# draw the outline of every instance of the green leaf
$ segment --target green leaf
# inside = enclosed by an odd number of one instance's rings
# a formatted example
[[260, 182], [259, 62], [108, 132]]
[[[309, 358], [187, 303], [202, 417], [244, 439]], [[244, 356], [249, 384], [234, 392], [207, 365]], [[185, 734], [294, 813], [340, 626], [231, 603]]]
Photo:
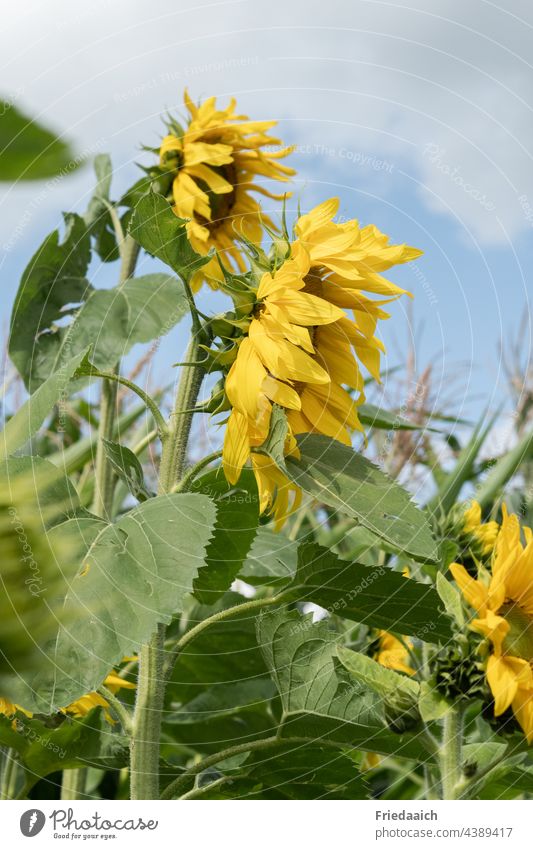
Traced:
[[0, 743], [13, 749], [17, 752], [25, 773], [25, 789], [26, 793], [39, 779], [59, 770], [86, 766], [91, 763], [98, 763], [106, 736], [110, 735], [109, 725], [104, 731], [105, 723], [100, 709], [92, 711], [82, 719], [65, 718], [62, 722], [48, 725], [39, 719], [27, 717], [21, 713], [17, 713], [15, 723], [16, 731], [12, 726], [12, 720], [0, 715]]
[[174, 276], [163, 273], [156, 273], [128, 279], [124, 284], [121, 290], [127, 300], [129, 308], [129, 332], [127, 337], [128, 351], [135, 343], [145, 343], [150, 342], [167, 334], [188, 312], [188, 304], [182, 282]]
[[91, 361], [99, 370], [111, 370], [120, 359], [126, 356], [135, 344], [149, 342], [169, 332], [188, 310], [182, 282], [175, 277], [164, 274], [155, 274], [137, 278], [129, 278], [120, 289], [100, 290], [92, 292], [69, 325], [60, 332], [60, 343], [54, 357], [49, 366], [52, 371], [59, 369], [65, 361], [66, 355], [72, 355], [91, 345]]
[[201, 799], [243, 799], [326, 800], [330, 799], [351, 800], [368, 798], [368, 790], [365, 781], [352, 757], [344, 753], [321, 745], [319, 740], [316, 744], [304, 745], [287, 742], [271, 750], [252, 753], [234, 776], [230, 774], [221, 785], [208, 785], [201, 794]]
[[131, 493], [138, 501], [143, 502], [155, 495], [145, 487], [143, 469], [136, 455], [128, 448], [117, 443], [104, 439], [103, 442], [106, 455], [110, 463], [121, 480], [123, 480]]
[[446, 699], [426, 681], [423, 681], [420, 686], [420, 693], [418, 707], [423, 721], [428, 723], [433, 721], [442, 719], [449, 710], [450, 706]]
[[385, 410], [373, 404], [365, 403], [358, 406], [357, 411], [360, 422], [364, 425], [377, 429], [389, 430], [430, 431], [438, 432], [438, 430], [427, 425], [417, 425], [412, 423], [399, 414]]
[[432, 586], [416, 582], [385, 566], [366, 566], [341, 560], [332, 552], [313, 543], [305, 543], [299, 546], [297, 574], [288, 592], [293, 600], [313, 602], [340, 616], [375, 627], [415, 636], [428, 642], [449, 639], [451, 635], [449, 619], [440, 612], [440, 599]]
[[[205, 692], [206, 688], [217, 688], [240, 682], [250, 682], [264, 677], [267, 673], [264, 661], [257, 644], [255, 628], [255, 618], [245, 613], [241, 615], [236, 614], [224, 621], [212, 624], [181, 650], [168, 685], [168, 697], [173, 701], [184, 704]], [[220, 611], [243, 603], [247, 600], [237, 593], [229, 592], [213, 606], [195, 604], [188, 613], [186, 621], [187, 629]]]
[[0, 466], [0, 543], [2, 554], [0, 584], [2, 601], [0, 623], [0, 694], [16, 702], [12, 690], [15, 677], [29, 675], [40, 667], [41, 659], [40, 645], [54, 638], [57, 632], [57, 618], [61, 610], [61, 600], [66, 591], [65, 566], [70, 562], [71, 550], [67, 544], [53, 546], [51, 542], [52, 526], [76, 510], [78, 505], [75, 491], [68, 481], [63, 479], [60, 471], [42, 458], [11, 458]]
[[76, 158], [69, 144], [35, 121], [21, 113], [11, 101], [0, 100], [0, 181], [41, 180], [60, 174], [64, 176], [74, 172], [80, 164], [81, 160]]
[[501, 493], [504, 487], [523, 464], [533, 459], [533, 430], [523, 436], [516, 445], [496, 462], [485, 479], [476, 489], [476, 499], [484, 510], [491, 507], [494, 501]]
[[299, 461], [287, 457], [287, 468], [292, 479], [304, 490], [331, 508], [351, 517], [402, 552], [422, 561], [434, 561], [437, 557], [436, 547], [425, 515], [411, 501], [407, 492], [378, 469], [373, 463], [343, 444], [324, 436], [306, 434], [298, 438], [301, 457]]
[[205, 564], [200, 570], [194, 584], [194, 594], [199, 601], [206, 604], [213, 604], [228, 590], [239, 573], [257, 532], [259, 517], [259, 507], [257, 491], [253, 474], [246, 470], [237, 485], [228, 484], [220, 468], [207, 473], [194, 481], [190, 491], [206, 494], [215, 501], [217, 508], [217, 518], [212, 537], [207, 548]]
[[169, 202], [161, 195], [150, 193], [140, 199], [135, 208], [130, 227], [130, 232], [134, 239], [149, 253], [163, 261], [177, 273], [187, 279], [196, 270], [210, 260], [208, 256], [202, 257], [193, 250], [187, 237], [186, 222], [175, 215]]
[[338, 661], [336, 636], [324, 621], [312, 625], [308, 617], [301, 617], [298, 613], [281, 610], [258, 617], [258, 641], [278, 690], [282, 708], [279, 733], [283, 737], [307, 737], [319, 740], [331, 740], [375, 752], [420, 760], [428, 756], [421, 741], [414, 735], [392, 733], [385, 726], [381, 700], [352, 678]]
[[94, 168], [97, 180], [93, 195], [89, 203], [84, 219], [95, 241], [95, 246], [99, 256], [104, 262], [118, 260], [119, 252], [114, 228], [110, 213], [110, 193], [112, 178], [112, 167], [111, 160], [108, 154], [103, 153], [95, 156], [94, 161]]
[[165, 711], [163, 723], [163, 732], [166, 743], [165, 756], [168, 760], [173, 760], [172, 740], [179, 746], [187, 745], [196, 750], [204, 752], [215, 752], [230, 745], [266, 737], [272, 734], [275, 724], [270, 709], [270, 702], [275, 693], [275, 687], [268, 676], [224, 684], [217, 684], [205, 689], [189, 701], [176, 707], [171, 702]]
[[460, 594], [450, 581], [445, 578], [443, 574], [439, 572], [436, 577], [436, 589], [440, 597], [449, 616], [462, 628], [465, 623], [464, 611]]
[[167, 623], [181, 610], [204, 558], [206, 546], [212, 532], [216, 515], [214, 504], [205, 496], [187, 493], [152, 498], [130, 512], [113, 525], [108, 525], [96, 538], [85, 557], [82, 568], [72, 582], [63, 608], [74, 624], [60, 627], [56, 643], [43, 660], [42, 669], [30, 680], [19, 682], [20, 693], [13, 701], [34, 712], [49, 713], [96, 689], [114, 664], [134, 652], [151, 637], [158, 623]]
[[414, 679], [383, 666], [371, 658], [359, 652], [354, 651], [343, 646], [339, 646], [337, 650], [337, 656], [345, 669], [357, 680], [374, 691], [382, 698], [386, 700], [399, 696], [415, 705], [418, 701], [420, 688], [419, 683]]
[[51, 375], [50, 363], [54, 360], [63, 335], [56, 323], [72, 314], [93, 289], [85, 277], [90, 259], [90, 237], [84, 221], [76, 214], [66, 214], [65, 219], [66, 228], [64, 241], [60, 243], [58, 230], [51, 233], [45, 240], [24, 271], [12, 311], [10, 332], [9, 353], [29, 391], [33, 391]]
[[245, 581], [256, 586], [263, 584], [275, 585], [289, 582], [295, 578], [298, 554], [298, 543], [290, 540], [281, 533], [276, 533], [268, 527], [259, 527], [249, 553], [243, 565], [239, 576]]
[[67, 395], [70, 382], [79, 367], [87, 352], [83, 351], [72, 359], [59, 371], [49, 377], [22, 406], [7, 423], [0, 437], [0, 459], [6, 457], [27, 444], [31, 438], [39, 429], [51, 411], [54, 405]]

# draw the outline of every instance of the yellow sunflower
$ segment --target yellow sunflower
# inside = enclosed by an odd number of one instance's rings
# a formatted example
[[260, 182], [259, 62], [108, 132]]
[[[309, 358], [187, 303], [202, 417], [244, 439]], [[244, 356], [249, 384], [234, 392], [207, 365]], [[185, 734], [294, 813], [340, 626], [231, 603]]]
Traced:
[[[251, 453], [252, 448], [260, 446], [268, 435], [273, 403], [285, 409], [290, 430], [287, 438], [286, 454], [296, 451], [294, 436], [303, 433], [322, 433], [351, 446], [351, 431], [362, 430], [356, 409], [364, 400], [361, 363], [378, 381], [382, 343], [375, 336], [377, 320], [390, 317], [381, 308], [384, 300], [372, 301], [361, 290], [388, 295], [387, 301], [399, 297], [404, 291], [380, 276], [379, 272], [398, 262], [406, 262], [421, 254], [415, 248], [388, 245], [388, 239], [373, 227], [360, 229], [355, 221], [337, 225], [332, 220], [338, 209], [338, 199], [321, 204], [298, 220], [295, 226], [296, 239], [288, 246], [288, 255], [279, 267], [263, 274], [255, 294], [255, 305], [247, 333], [240, 343], [237, 355], [226, 379], [225, 391], [232, 408], [224, 442], [223, 465], [228, 482], [235, 483], [244, 464], [250, 456], [259, 483], [262, 509], [276, 510], [276, 499], [281, 491], [283, 508], [277, 512], [278, 524], [298, 502], [298, 490], [270, 461], [270, 475], [265, 474], [266, 461]], [[353, 310], [353, 320], [346, 315], [345, 309]], [[345, 386], [358, 393], [355, 399]]]
[[413, 648], [412, 642], [405, 637], [402, 641], [389, 632], [383, 630], [379, 632], [379, 638], [378, 649], [375, 655], [375, 660], [385, 668], [403, 672], [411, 676], [415, 674], [415, 670], [409, 665], [410, 657], [409, 649]]
[[494, 547], [500, 528], [499, 524], [496, 521], [482, 522], [482, 516], [481, 507], [478, 502], [472, 501], [471, 506], [464, 512], [463, 519], [463, 533], [473, 537], [476, 542], [480, 545], [482, 554], [486, 555], [491, 553]]
[[[94, 708], [99, 706], [103, 708], [105, 718], [110, 724], [114, 724], [114, 720], [109, 712], [109, 703], [103, 696], [96, 692], [92, 692], [75, 701], [66, 707], [60, 709], [60, 712], [71, 715], [77, 718], [81, 718], [85, 716]], [[136, 685], [122, 678], [113, 670], [105, 679], [103, 683], [111, 693], [115, 694], [121, 689], [135, 689]], [[13, 703], [6, 698], [0, 697], [0, 713], [15, 720], [16, 713], [21, 713], [30, 718], [34, 715], [19, 705]]]
[[[212, 247], [219, 252], [220, 260], [229, 271], [246, 271], [246, 266], [235, 240], [240, 234], [257, 246], [263, 239], [264, 225], [274, 228], [274, 224], [253, 196], [255, 192], [274, 200], [282, 200], [288, 193], [274, 194], [254, 181], [257, 177], [286, 182], [295, 171], [280, 162], [292, 149], [288, 147], [271, 150], [281, 144], [280, 140], [268, 135], [268, 131], [276, 125], [276, 121], [249, 121], [247, 116], [235, 114], [236, 100], [232, 99], [227, 109], [217, 109], [214, 96], [196, 107], [185, 90], [184, 101], [189, 113], [188, 126], [182, 131], [176, 126], [162, 141], [160, 149], [160, 167], [175, 174], [172, 185], [173, 208], [178, 216], [188, 220], [187, 229], [190, 242], [198, 253], [205, 256]], [[205, 279], [215, 288], [224, 279], [218, 261], [215, 257], [193, 276], [191, 283], [195, 291]]]
[[491, 652], [487, 660], [486, 678], [494, 699], [494, 713], [496, 717], [502, 715], [510, 706], [529, 743], [533, 742], [533, 536], [530, 528], [524, 528], [525, 544], [522, 544], [520, 526], [516, 515], [508, 515], [504, 508], [502, 523], [492, 555], [490, 572], [483, 572], [477, 580], [471, 577], [461, 564], [455, 563], [449, 567], [468, 604], [476, 611], [477, 615], [470, 623], [470, 627], [487, 638], [491, 645]]
[[[107, 722], [113, 725], [115, 722], [109, 711], [109, 702], [102, 695], [97, 692], [90, 692], [61, 710], [61, 712], [72, 715], [77, 718], [84, 718], [90, 711], [99, 706], [103, 708], [104, 716]], [[114, 670], [103, 680], [103, 685], [114, 695], [121, 689], [136, 689], [135, 684], [120, 677]]]

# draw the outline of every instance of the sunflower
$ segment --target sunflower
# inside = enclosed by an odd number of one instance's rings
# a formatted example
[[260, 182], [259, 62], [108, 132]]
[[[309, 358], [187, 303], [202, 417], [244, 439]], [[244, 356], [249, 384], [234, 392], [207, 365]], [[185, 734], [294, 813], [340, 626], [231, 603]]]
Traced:
[[[92, 710], [96, 707], [102, 707], [105, 719], [110, 724], [115, 724], [115, 721], [112, 717], [109, 711], [109, 702], [102, 695], [97, 692], [90, 692], [61, 710], [61, 712], [72, 715], [77, 718], [83, 718]], [[122, 678], [113, 670], [103, 681], [103, 685], [114, 695], [121, 689], [135, 689], [137, 685]]]
[[[265, 225], [275, 230], [273, 222], [262, 210], [253, 193], [258, 193], [274, 200], [283, 200], [288, 194], [274, 194], [254, 181], [258, 177], [285, 182], [296, 172], [280, 162], [293, 149], [285, 146], [275, 150], [262, 150], [281, 146], [281, 140], [268, 135], [268, 131], [276, 125], [276, 121], [249, 121], [247, 116], [235, 114], [236, 101], [232, 98], [227, 109], [217, 109], [215, 97], [211, 97], [199, 106], [195, 105], [185, 90], [184, 101], [189, 113], [188, 124], [185, 131], [174, 122], [168, 127], [171, 131], [162, 141], [159, 153], [161, 170], [173, 174], [172, 189], [173, 208], [178, 216], [188, 220], [187, 231], [191, 245], [200, 255], [205, 255], [214, 247], [227, 270], [243, 272], [247, 269], [235, 241], [238, 235], [258, 246], [262, 240]], [[215, 256], [190, 281], [195, 291], [205, 279], [215, 288], [224, 278], [218, 260]]]
[[[103, 707], [105, 719], [111, 724], [115, 723], [109, 711], [109, 703], [103, 696], [96, 692], [92, 692], [83, 696], [66, 707], [59, 709], [61, 713], [69, 714], [77, 718], [85, 717], [88, 713], [96, 707]], [[21, 713], [30, 718], [34, 715], [19, 705], [13, 703], [6, 698], [0, 697], [0, 713], [9, 718], [14, 718], [14, 726], [16, 729], [16, 714]], [[122, 678], [113, 670], [105, 679], [103, 683], [113, 695], [121, 689], [135, 689], [136, 685]]]
[[516, 515], [508, 515], [504, 508], [502, 523], [491, 558], [490, 573], [483, 569], [477, 580], [470, 576], [462, 564], [452, 563], [450, 569], [466, 601], [477, 612], [477, 617], [471, 620], [470, 627], [488, 639], [491, 648], [486, 667], [486, 678], [494, 699], [494, 715], [498, 717], [511, 708], [529, 743], [533, 742], [533, 536], [530, 528], [524, 528], [525, 545], [522, 543], [520, 526]]
[[[351, 446], [351, 432], [362, 429], [356, 409], [364, 400], [361, 364], [379, 381], [380, 353], [385, 349], [375, 335], [377, 320], [390, 317], [381, 306], [406, 292], [380, 276], [379, 272], [398, 262], [406, 262], [421, 254], [416, 249], [388, 244], [388, 238], [373, 227], [360, 229], [355, 221], [337, 225], [332, 220], [338, 209], [338, 199], [331, 199], [297, 220], [294, 241], [287, 245], [286, 255], [280, 266], [263, 274], [255, 291], [255, 301], [250, 322], [225, 382], [225, 391], [232, 408], [224, 442], [223, 465], [228, 482], [237, 483], [243, 465], [250, 457], [259, 484], [262, 509], [276, 510], [276, 499], [281, 492], [283, 508], [277, 514], [278, 525], [298, 501], [298, 489], [270, 462], [269, 474], [265, 475], [265, 460], [257, 461], [252, 449], [261, 446], [268, 434], [273, 403], [285, 409], [289, 428], [285, 454], [296, 453], [295, 434], [321, 433]], [[388, 295], [386, 300], [371, 300], [362, 291]], [[345, 309], [353, 310], [353, 320], [346, 315]], [[344, 386], [358, 394], [355, 398]], [[289, 508], [291, 492], [295, 498]]]
[[474, 538], [475, 543], [479, 545], [482, 555], [487, 555], [491, 553], [494, 548], [500, 527], [496, 521], [482, 522], [482, 516], [481, 507], [478, 502], [472, 501], [470, 507], [463, 513], [463, 533]]
[[409, 650], [413, 648], [412, 642], [406, 638], [399, 639], [387, 631], [381, 630], [379, 633], [378, 647], [375, 656], [375, 660], [382, 666], [388, 669], [403, 672], [411, 676], [415, 674], [415, 670], [409, 665], [410, 658], [410, 654]]

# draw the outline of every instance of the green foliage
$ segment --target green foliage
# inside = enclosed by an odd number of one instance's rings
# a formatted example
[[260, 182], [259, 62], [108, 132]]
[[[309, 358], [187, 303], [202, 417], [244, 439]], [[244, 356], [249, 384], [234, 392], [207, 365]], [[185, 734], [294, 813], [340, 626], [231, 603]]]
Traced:
[[256, 586], [266, 584], [273, 586], [290, 582], [295, 577], [298, 554], [298, 544], [280, 533], [274, 532], [271, 528], [263, 526], [259, 528], [249, 553], [240, 571], [240, 577], [247, 582]]
[[66, 214], [65, 219], [65, 236], [63, 242], [59, 242], [59, 231], [55, 231], [48, 236], [30, 261], [23, 274], [12, 312], [9, 345], [10, 357], [20, 373], [29, 391], [34, 391], [51, 373], [50, 363], [54, 361], [63, 336], [56, 323], [60, 320], [73, 315], [77, 304], [83, 302], [93, 289], [86, 278], [90, 258], [90, 240], [84, 221], [76, 214]]
[[168, 201], [161, 195], [150, 193], [139, 200], [135, 208], [134, 213], [130, 226], [130, 233], [141, 246], [149, 253], [161, 260], [182, 277], [188, 279], [190, 275], [208, 261], [209, 257], [202, 257], [193, 250], [187, 238], [186, 222], [176, 216], [172, 210]]
[[71, 359], [65, 367], [50, 376], [23, 405], [7, 423], [0, 437], [0, 459], [5, 457], [24, 447], [38, 430], [50, 413], [54, 404], [67, 397], [69, 390], [69, 383], [73, 378], [87, 352], [83, 351]]
[[287, 459], [287, 468], [293, 480], [304, 490], [329, 507], [355, 519], [378, 536], [415, 559], [433, 561], [437, 558], [436, 548], [424, 513], [414, 506], [405, 490], [389, 478], [367, 459], [343, 444], [324, 436], [306, 434], [298, 438], [301, 460]]
[[292, 800], [367, 799], [368, 788], [353, 758], [346, 754], [321, 745], [318, 741], [315, 745], [285, 743], [271, 750], [252, 753], [235, 775], [227, 774], [221, 783], [217, 782], [206, 786], [200, 797], [204, 799], [235, 799], [262, 800], [277, 799]]
[[374, 627], [387, 629], [418, 636], [425, 641], [432, 642], [449, 639], [451, 635], [449, 620], [439, 612], [439, 597], [431, 586], [418, 583], [384, 566], [369, 567], [341, 560], [333, 553], [315, 544], [307, 543], [301, 545], [298, 551], [298, 565], [294, 581], [289, 590], [290, 595], [296, 600], [313, 602], [340, 616]]
[[386, 728], [381, 700], [349, 675], [337, 660], [337, 641], [335, 635], [324, 622], [313, 624], [310, 617], [301, 617], [296, 613], [282, 610], [261, 616], [258, 623], [258, 640], [279, 693], [282, 709], [279, 732], [282, 737], [295, 736], [334, 741], [384, 754], [394, 753], [398, 757], [423, 758], [426, 754], [421, 740], [414, 736], [397, 735]]
[[127, 763], [126, 740], [116, 733], [112, 733], [110, 726], [105, 723], [101, 710], [97, 708], [81, 719], [55, 717], [45, 723], [42, 718], [30, 718], [21, 713], [17, 713], [14, 719], [0, 716], [0, 744], [7, 746], [16, 752], [24, 771], [24, 792], [26, 793], [42, 778], [58, 770], [82, 767], [90, 765], [119, 768]]
[[195, 480], [191, 488], [191, 491], [206, 494], [215, 501], [217, 508], [217, 517], [212, 536], [207, 548], [205, 566], [200, 571], [194, 583], [194, 594], [199, 601], [208, 604], [213, 604], [228, 590], [239, 573], [256, 535], [259, 519], [259, 508], [257, 490], [253, 476], [250, 472], [243, 474], [238, 485], [234, 486], [227, 483], [221, 469], [208, 473]]
[[41, 180], [59, 175], [65, 176], [75, 171], [80, 164], [80, 160], [76, 159], [69, 144], [33, 119], [27, 117], [11, 102], [0, 99], [0, 181]]
[[139, 645], [148, 640], [159, 623], [168, 622], [181, 611], [185, 599], [204, 560], [206, 546], [211, 534], [216, 515], [213, 503], [205, 496], [194, 494], [175, 494], [151, 499], [130, 512], [115, 524], [105, 526], [90, 545], [79, 571], [72, 581], [64, 606], [71, 624], [61, 626], [54, 645], [48, 649], [48, 659], [32, 679], [13, 683], [14, 701], [29, 710], [49, 713], [96, 689], [114, 664], [137, 650]]
[[142, 502], [155, 495], [146, 488], [144, 480], [144, 475], [141, 464], [135, 454], [128, 448], [117, 443], [112, 442], [108, 440], [104, 440], [104, 445], [106, 454], [110, 463], [119, 477], [127, 486], [129, 491], [138, 501]]

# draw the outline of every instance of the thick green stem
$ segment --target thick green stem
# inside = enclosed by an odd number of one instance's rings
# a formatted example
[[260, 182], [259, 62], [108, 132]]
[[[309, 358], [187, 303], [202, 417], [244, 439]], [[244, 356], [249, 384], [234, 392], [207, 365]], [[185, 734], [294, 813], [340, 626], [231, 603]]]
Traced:
[[165, 629], [164, 625], [160, 625], [150, 642], [141, 648], [139, 656], [139, 670], [136, 702], [131, 743], [130, 774], [130, 799], [159, 799], [159, 755], [161, 719], [164, 701], [165, 688], [164, 673], [164, 651]]
[[86, 768], [78, 768], [76, 769], [69, 769], [63, 771], [61, 790], [61, 800], [77, 800], [85, 798], [85, 793], [87, 774]]
[[[168, 433], [164, 435], [159, 477], [159, 493], [169, 493], [174, 489], [183, 476], [186, 462], [188, 441], [192, 424], [193, 410], [196, 403], [205, 371], [201, 365], [194, 365], [182, 367], [181, 379], [177, 390], [175, 402], [168, 426]], [[191, 338], [187, 354], [187, 360], [191, 362], [197, 362], [199, 350], [199, 336], [195, 333]]]
[[115, 479], [115, 473], [108, 460], [104, 445], [104, 440], [111, 440], [113, 435], [117, 398], [117, 383], [109, 380], [104, 380], [102, 384], [100, 406], [100, 415], [95, 463], [95, 488], [92, 509], [93, 514], [110, 520], [111, 516]]
[[439, 754], [439, 758], [441, 777], [441, 791], [443, 799], [456, 799], [462, 776], [462, 753], [463, 731], [463, 713], [461, 709], [451, 707], [444, 717], [442, 745]]
[[[92, 512], [98, 516], [110, 519], [112, 511], [114, 486], [116, 478], [114, 471], [108, 460], [104, 445], [104, 439], [112, 440], [113, 436], [117, 404], [117, 385], [115, 381], [104, 380], [102, 386], [100, 409], [100, 415], [95, 463], [95, 488]], [[133, 275], [140, 248], [138, 244], [130, 235], [119, 242], [121, 259], [121, 264], [118, 284], [119, 288]], [[118, 373], [119, 366], [114, 369]]]
[[[131, 799], [159, 799], [159, 758], [160, 730], [165, 691], [164, 653], [165, 629], [161, 624], [149, 644], [142, 647], [139, 658], [139, 673], [131, 743]], [[168, 429], [162, 436], [162, 453], [160, 465], [158, 495], [170, 493], [183, 473], [193, 413], [189, 411], [194, 407], [204, 374], [202, 366], [190, 366], [183, 369]], [[197, 361], [199, 336], [195, 328], [189, 347], [190, 359]]]

